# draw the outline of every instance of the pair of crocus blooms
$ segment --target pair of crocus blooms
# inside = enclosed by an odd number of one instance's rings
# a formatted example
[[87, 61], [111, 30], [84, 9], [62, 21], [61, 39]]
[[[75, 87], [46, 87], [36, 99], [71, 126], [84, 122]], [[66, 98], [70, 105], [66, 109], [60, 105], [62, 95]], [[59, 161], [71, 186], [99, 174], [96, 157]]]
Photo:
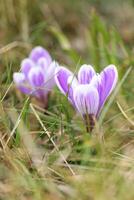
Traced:
[[57, 62], [53, 61], [50, 55], [47, 50], [42, 47], [38, 46], [33, 49], [30, 54], [28, 58], [24, 59], [21, 63], [21, 71], [14, 73], [13, 78], [15, 83], [17, 87], [22, 93], [36, 97], [40, 101], [45, 104], [48, 98], [48, 95], [52, 89], [56, 84], [59, 89], [63, 94], [67, 96], [68, 99], [75, 109], [79, 111], [86, 123], [88, 131], [90, 131], [94, 128], [95, 121], [99, 116], [104, 104], [111, 93], [115, 87], [117, 83], [118, 77], [118, 73], [116, 67], [112, 65], [107, 66], [100, 74], [96, 73], [94, 69], [91, 65], [87, 65], [85, 64], [81, 66], [78, 72], [77, 76], [71, 72], [71, 71], [64, 67], [59, 65]]

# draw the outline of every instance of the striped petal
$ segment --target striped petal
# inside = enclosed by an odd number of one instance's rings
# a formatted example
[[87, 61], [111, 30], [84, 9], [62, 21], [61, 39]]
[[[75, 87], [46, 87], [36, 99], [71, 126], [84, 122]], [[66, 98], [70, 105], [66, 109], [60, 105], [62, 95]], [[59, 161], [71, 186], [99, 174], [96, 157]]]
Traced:
[[44, 90], [45, 80], [44, 73], [43, 73], [41, 68], [39, 67], [37, 68], [32, 68], [29, 73], [28, 76], [28, 80], [30, 85], [32, 86], [33, 90], [32, 94], [36, 96], [41, 97], [43, 96], [45, 92]]
[[27, 77], [29, 72], [31, 68], [35, 66], [34, 62], [30, 59], [29, 58], [25, 58], [27, 59], [22, 60], [21, 65], [21, 72], [25, 74], [26, 78]]
[[26, 81], [25, 75], [22, 73], [17, 72], [13, 74], [13, 80], [17, 87], [22, 93], [26, 94], [30, 94], [31, 92], [31, 90]]
[[76, 106], [75, 105], [74, 96], [74, 92], [75, 88], [79, 85], [78, 81], [74, 75], [70, 75], [72, 76], [69, 76], [67, 81], [68, 87], [68, 92], [69, 90], [68, 94], [68, 98], [75, 108]]
[[91, 81], [93, 77], [96, 73], [92, 66], [91, 65], [87, 65], [86, 64], [82, 65], [78, 73], [78, 80], [80, 84], [89, 84]]
[[88, 114], [88, 115], [92, 114], [96, 116], [98, 110], [99, 102], [99, 95], [97, 89], [91, 85], [85, 84], [86, 85], [81, 85], [77, 86], [75, 90], [74, 91], [74, 98], [75, 104], [78, 110], [81, 114], [83, 116]]
[[44, 73], [46, 73], [46, 71], [47, 71], [49, 66], [46, 58], [42, 57], [38, 59], [37, 66], [41, 66], [42, 70], [44, 70]]
[[57, 86], [64, 95], [67, 95], [69, 91], [68, 82], [69, 75], [70, 76], [74, 74], [66, 68], [64, 67], [58, 67], [55, 72], [55, 79]]
[[50, 55], [47, 50], [40, 46], [36, 46], [38, 47], [33, 48], [29, 56], [29, 58], [33, 60], [33, 61], [37, 63], [40, 58], [43, 57], [47, 60], [48, 66], [52, 61], [52, 59]]
[[91, 84], [92, 84], [97, 88], [99, 95], [100, 99], [98, 113], [98, 116], [105, 102], [115, 87], [117, 83], [118, 79], [118, 73], [116, 67], [114, 65], [110, 65], [108, 66], [102, 71], [100, 75], [98, 75], [94, 76], [91, 82]]

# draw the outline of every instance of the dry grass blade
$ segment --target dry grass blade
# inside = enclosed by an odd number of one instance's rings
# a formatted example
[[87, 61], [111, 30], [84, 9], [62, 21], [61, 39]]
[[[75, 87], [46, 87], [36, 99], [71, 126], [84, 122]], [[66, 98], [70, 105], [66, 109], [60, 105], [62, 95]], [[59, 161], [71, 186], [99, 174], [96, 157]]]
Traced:
[[22, 115], [19, 115], [17, 120], [14, 126], [14, 127], [11, 132], [9, 137], [6, 142], [4, 146], [4, 150], [5, 150], [9, 142], [14, 134], [16, 130], [19, 125], [21, 118], [20, 120], [21, 116]]
[[28, 43], [17, 41], [13, 41], [15, 42], [10, 43], [5, 46], [1, 48], [0, 49], [0, 55], [5, 53], [17, 47], [25, 47], [25, 48], [30, 45], [26, 44]]
[[11, 88], [13, 84], [13, 82], [12, 82], [7, 89], [1, 100], [2, 103], [3, 101]]
[[[44, 177], [45, 173], [44, 172], [46, 171], [46, 167], [44, 170], [44, 165], [42, 165], [42, 162], [44, 162], [44, 158], [42, 161], [43, 156], [43, 152], [37, 148], [36, 144], [34, 143], [32, 138], [24, 124], [22, 120], [18, 114], [15, 110], [11, 110], [13, 111], [9, 111], [8, 114], [11, 120], [14, 125], [14, 130], [17, 126], [17, 129], [26, 148], [29, 154], [34, 166], [40, 175]], [[43, 168], [41, 171], [41, 167], [43, 166]]]
[[74, 174], [75, 176], [75, 173], [70, 166], [64, 156], [60, 151], [55, 143], [51, 137], [50, 133], [49, 133], [44, 125], [41, 120], [39, 116], [34, 108], [32, 104], [30, 104], [30, 106], [35, 116], [42, 127], [45, 132], [52, 143], [55, 148], [57, 152], [59, 152], [60, 155], [63, 160], [69, 169], [73, 176]]
[[130, 119], [123, 109], [119, 103], [118, 101], [117, 104], [117, 105], [122, 114], [132, 126], [134, 126], [134, 122]]

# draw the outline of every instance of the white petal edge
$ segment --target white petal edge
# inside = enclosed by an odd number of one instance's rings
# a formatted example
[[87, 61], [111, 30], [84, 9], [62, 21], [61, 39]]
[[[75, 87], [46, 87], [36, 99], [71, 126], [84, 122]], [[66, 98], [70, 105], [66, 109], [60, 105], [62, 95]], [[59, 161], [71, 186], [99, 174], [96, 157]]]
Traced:
[[15, 72], [13, 75], [13, 80], [17, 86], [21, 85], [25, 80], [25, 75], [24, 74], [19, 72]]
[[77, 78], [76, 79], [75, 75], [70, 75], [67, 81], [68, 85], [74, 89], [79, 85]]

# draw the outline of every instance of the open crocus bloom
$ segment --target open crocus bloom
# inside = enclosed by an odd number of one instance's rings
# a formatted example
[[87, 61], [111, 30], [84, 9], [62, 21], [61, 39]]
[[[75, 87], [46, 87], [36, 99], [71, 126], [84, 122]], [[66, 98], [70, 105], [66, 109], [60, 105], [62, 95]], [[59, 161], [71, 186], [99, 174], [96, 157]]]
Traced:
[[34, 96], [43, 102], [44, 101], [45, 101], [49, 93], [55, 84], [55, 81], [54, 76], [55, 70], [58, 65], [55, 61], [52, 61], [52, 59], [50, 55], [47, 50], [42, 47], [38, 46], [34, 48], [33, 48], [28, 58], [25, 58], [21, 63], [21, 68], [20, 72], [15, 72], [13, 75], [13, 79], [16, 85], [20, 90], [22, 93]]
[[58, 87], [65, 96], [66, 94], [69, 100], [72, 104], [80, 113], [84, 118], [88, 115], [89, 116], [93, 116], [97, 119], [103, 107], [105, 102], [115, 87], [118, 79], [118, 73], [116, 68], [114, 65], [110, 65], [105, 68], [100, 74], [97, 74], [91, 65], [87, 65], [85, 64], [83, 65], [82, 65], [78, 73], [77, 77], [70, 71], [64, 67], [60, 67], [56, 69], [55, 77], [56, 83]]

